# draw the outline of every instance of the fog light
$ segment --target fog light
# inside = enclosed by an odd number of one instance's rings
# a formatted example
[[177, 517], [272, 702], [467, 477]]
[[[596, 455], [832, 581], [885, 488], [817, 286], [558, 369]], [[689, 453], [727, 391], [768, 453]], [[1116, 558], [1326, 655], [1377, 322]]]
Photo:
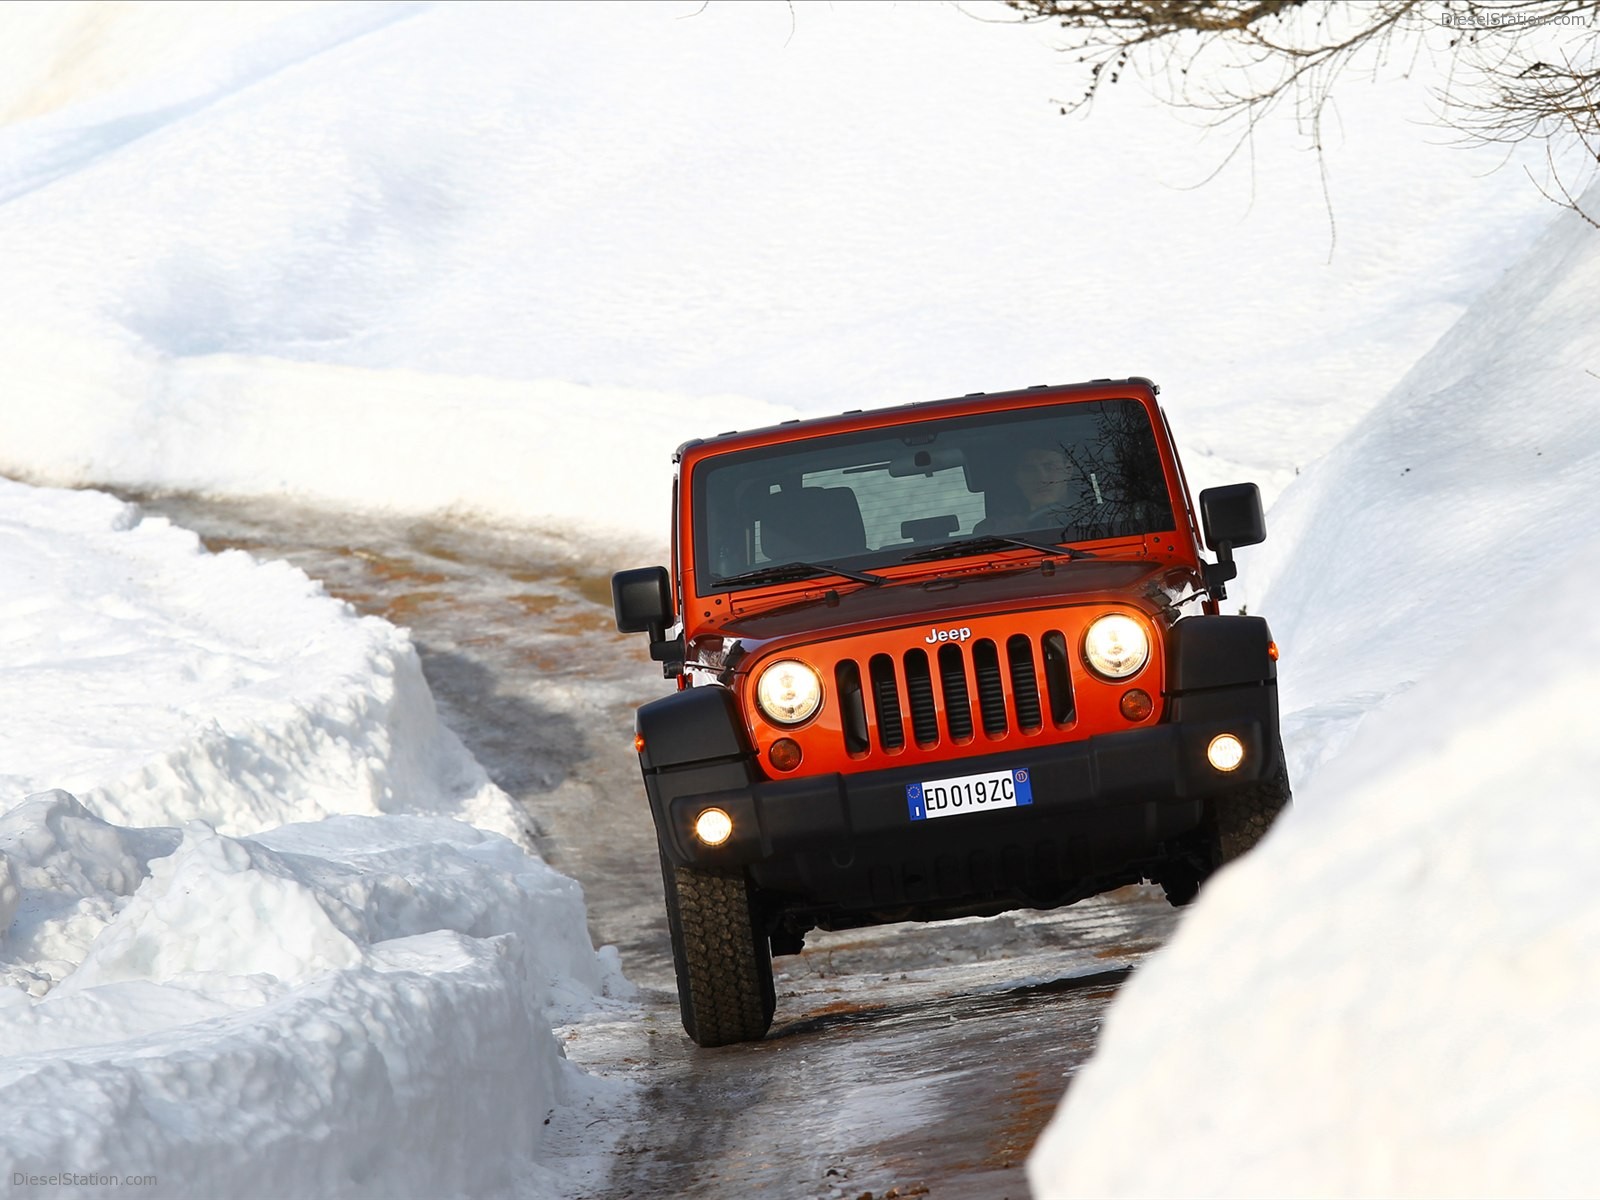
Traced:
[[800, 764], [802, 757], [801, 746], [791, 738], [780, 738], [772, 744], [768, 753], [769, 761], [774, 768], [781, 771], [791, 771]]
[[1120, 709], [1124, 717], [1131, 722], [1137, 722], [1146, 719], [1153, 712], [1153, 703], [1149, 694], [1141, 689], [1131, 689], [1123, 694], [1120, 701]]
[[733, 825], [730, 817], [726, 812], [718, 808], [709, 808], [698, 815], [694, 825], [696, 836], [707, 846], [719, 846], [731, 836]]
[[1244, 757], [1244, 748], [1239, 738], [1231, 734], [1221, 734], [1212, 739], [1207, 749], [1207, 757], [1213, 767], [1222, 772], [1231, 772], [1239, 767]]

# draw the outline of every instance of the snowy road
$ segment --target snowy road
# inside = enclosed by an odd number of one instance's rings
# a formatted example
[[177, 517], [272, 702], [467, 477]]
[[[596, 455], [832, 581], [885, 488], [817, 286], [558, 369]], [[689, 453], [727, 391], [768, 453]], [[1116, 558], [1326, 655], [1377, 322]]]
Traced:
[[569, 1058], [596, 1074], [630, 1080], [638, 1103], [554, 1126], [554, 1145], [578, 1157], [607, 1142], [615, 1148], [610, 1176], [589, 1180], [586, 1196], [704, 1196], [1016, 1198], [1028, 1195], [1021, 1165], [1066, 1083], [1093, 1048], [1103, 1010], [1133, 966], [1171, 932], [1176, 916], [1155, 891], [1132, 889], [1057, 912], [811, 936], [804, 955], [777, 959], [778, 1013], [772, 1034], [761, 1044], [706, 1052], [691, 1046], [679, 1026], [653, 837], [631, 746], [631, 709], [665, 689], [639, 640], [614, 633], [609, 602], [610, 570], [636, 564], [637, 551], [581, 545], [570, 538], [433, 522], [361, 520], [282, 506], [140, 498], [145, 507], [200, 532], [212, 547], [239, 546], [263, 558], [287, 558], [361, 609], [411, 627], [442, 714], [501, 786], [526, 806], [540, 852], [585, 887], [594, 942], [618, 945], [626, 974], [640, 989], [639, 1008], [562, 1030]]

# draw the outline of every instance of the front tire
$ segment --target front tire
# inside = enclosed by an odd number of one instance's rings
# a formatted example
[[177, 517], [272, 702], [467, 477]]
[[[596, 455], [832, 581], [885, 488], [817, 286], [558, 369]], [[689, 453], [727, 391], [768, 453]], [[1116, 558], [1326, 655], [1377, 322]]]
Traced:
[[1247, 853], [1264, 837], [1282, 810], [1292, 802], [1286, 765], [1281, 753], [1273, 770], [1262, 780], [1208, 802], [1201, 827], [1183, 850], [1151, 877], [1162, 886], [1168, 900], [1174, 907], [1186, 906], [1197, 896], [1206, 879], [1222, 867]]
[[1217, 869], [1241, 857], [1262, 840], [1283, 809], [1291, 803], [1291, 791], [1285, 762], [1281, 750], [1275, 769], [1255, 784], [1220, 797], [1211, 802], [1207, 820], [1207, 830]]
[[667, 913], [684, 1028], [696, 1045], [710, 1047], [760, 1040], [770, 1028], [776, 1008], [770, 942], [756, 921], [753, 896], [743, 874], [674, 866], [663, 854], [662, 865]]

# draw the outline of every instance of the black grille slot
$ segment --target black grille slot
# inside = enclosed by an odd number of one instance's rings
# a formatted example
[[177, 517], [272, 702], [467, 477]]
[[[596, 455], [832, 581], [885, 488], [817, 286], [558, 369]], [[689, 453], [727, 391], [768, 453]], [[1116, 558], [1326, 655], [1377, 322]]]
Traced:
[[1057, 725], [1065, 725], [1073, 719], [1074, 711], [1066, 638], [1058, 631], [1051, 631], [1042, 638], [1044, 666], [1051, 719]]
[[864, 754], [869, 748], [868, 727], [859, 666], [854, 660], [842, 660], [835, 667], [835, 682], [841, 708], [844, 739], [847, 752], [853, 755]]
[[938, 722], [928, 655], [918, 648], [907, 652], [904, 658], [907, 697], [910, 705], [913, 734], [918, 745], [925, 747], [935, 745], [938, 740]]
[[1038, 730], [1042, 724], [1040, 699], [1031, 642], [1026, 636], [1019, 634], [1009, 638], [1006, 643], [1013, 701], [1020, 729], [1030, 732]]
[[895, 663], [887, 654], [878, 654], [869, 661], [869, 669], [874, 705], [874, 715], [880, 746], [886, 750], [900, 750], [905, 744], [903, 721], [897, 690]]
[[869, 753], [874, 743], [882, 751], [899, 752], [910, 742], [923, 749], [937, 747], [944, 738], [961, 744], [971, 740], [979, 728], [989, 739], [1000, 740], [1014, 729], [1019, 734], [1037, 734], [1049, 719], [1059, 729], [1075, 720], [1068, 641], [1059, 630], [1037, 637], [1017, 632], [1000, 640], [984, 637], [967, 644], [950, 641], [931, 652], [915, 647], [899, 657], [879, 653], [863, 664], [850, 658], [839, 661], [834, 671], [845, 750], [854, 757]]
[[992, 640], [982, 639], [974, 644], [973, 658], [984, 731], [989, 737], [1000, 737], [1006, 733], [1008, 726], [1005, 697], [996, 646]]
[[959, 644], [946, 644], [938, 652], [941, 686], [947, 728], [952, 739], [960, 741], [973, 737], [973, 725], [964, 659]]

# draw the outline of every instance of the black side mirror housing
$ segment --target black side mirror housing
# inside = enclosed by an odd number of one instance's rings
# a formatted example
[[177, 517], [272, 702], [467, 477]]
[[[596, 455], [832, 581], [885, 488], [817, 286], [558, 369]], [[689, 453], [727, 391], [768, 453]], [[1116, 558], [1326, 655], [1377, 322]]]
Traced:
[[1266, 529], [1259, 489], [1255, 483], [1241, 483], [1205, 489], [1199, 495], [1203, 535], [1208, 548], [1219, 553], [1237, 547], [1258, 544], [1265, 540]]
[[1259, 489], [1255, 483], [1242, 483], [1206, 489], [1199, 493], [1199, 502], [1202, 530], [1206, 546], [1218, 555], [1218, 562], [1203, 565], [1207, 585], [1216, 600], [1226, 599], [1225, 583], [1238, 575], [1232, 552], [1236, 547], [1258, 544], [1266, 539], [1266, 527]]
[[670, 577], [665, 567], [656, 566], [618, 571], [611, 577], [615, 619], [619, 631], [625, 633], [651, 632], [653, 636], [659, 636], [675, 619]]
[[684, 641], [682, 635], [668, 640], [666, 630], [676, 619], [670, 575], [663, 566], [623, 570], [612, 575], [612, 586], [614, 613], [618, 631], [625, 633], [649, 633], [651, 659], [664, 663], [664, 674], [670, 676], [680, 673], [684, 657]]

